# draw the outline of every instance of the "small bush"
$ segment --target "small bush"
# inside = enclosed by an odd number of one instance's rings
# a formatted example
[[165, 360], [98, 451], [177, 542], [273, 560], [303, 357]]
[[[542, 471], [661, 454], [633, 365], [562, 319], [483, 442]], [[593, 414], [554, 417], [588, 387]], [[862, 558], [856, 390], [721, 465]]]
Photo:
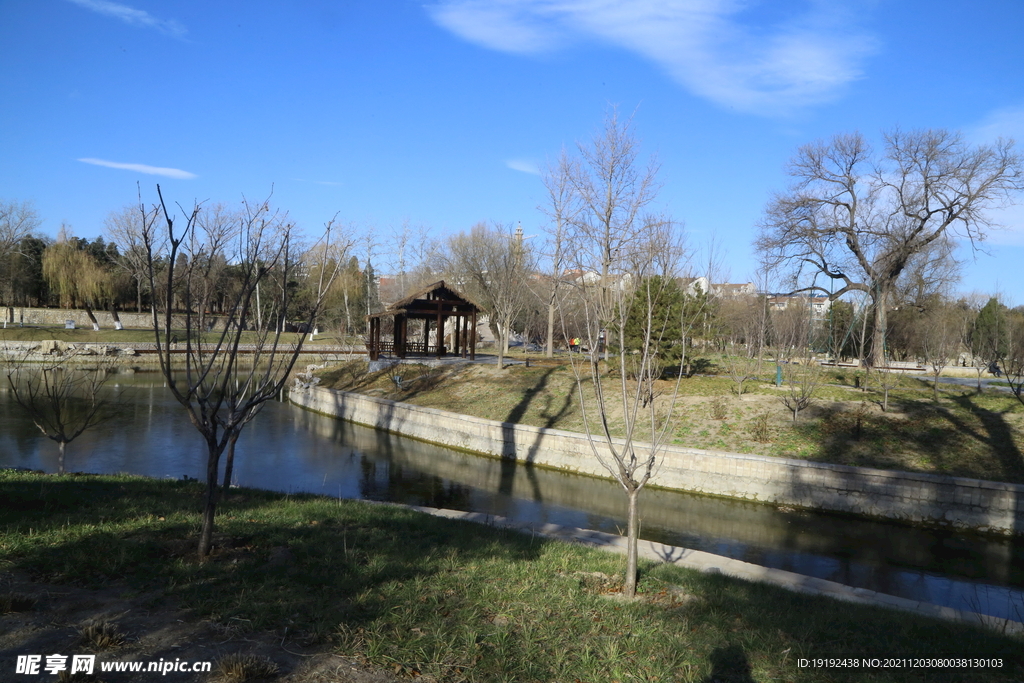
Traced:
[[756, 415], [752, 422], [750, 429], [751, 435], [753, 439], [760, 443], [766, 443], [771, 440], [770, 417], [770, 412], [766, 410]]
[[266, 678], [276, 675], [279, 670], [279, 666], [266, 656], [234, 653], [221, 658], [217, 663], [216, 670], [220, 679], [234, 683], [241, 683], [262, 678]]
[[717, 396], [712, 400], [710, 408], [712, 418], [716, 420], [725, 420], [728, 415], [728, 407], [725, 398], [721, 396]]

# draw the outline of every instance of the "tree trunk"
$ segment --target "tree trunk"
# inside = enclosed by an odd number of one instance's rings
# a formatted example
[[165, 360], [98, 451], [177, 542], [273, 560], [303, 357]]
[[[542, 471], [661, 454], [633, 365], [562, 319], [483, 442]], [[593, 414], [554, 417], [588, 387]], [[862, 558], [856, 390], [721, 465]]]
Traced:
[[872, 332], [871, 364], [875, 367], [885, 367], [885, 345], [886, 335], [888, 290], [879, 285], [874, 301], [873, 321], [874, 325]]
[[233, 464], [235, 447], [239, 434], [236, 434], [229, 439], [227, 449], [226, 462], [223, 483], [223, 493], [226, 496], [230, 487], [233, 471]]
[[84, 303], [84, 308], [92, 324], [94, 331], [99, 331], [100, 327], [98, 321], [95, 316], [91, 307], [88, 303]]
[[504, 362], [505, 350], [507, 342], [507, 328], [500, 323], [497, 325], [498, 337], [497, 342], [498, 364], [499, 370], [504, 367]]
[[200, 560], [204, 560], [209, 554], [211, 549], [215, 515], [219, 495], [218, 476], [220, 452], [215, 441], [208, 441], [208, 451], [207, 472], [206, 493], [204, 497], [204, 506], [198, 553]]
[[553, 358], [553, 348], [554, 326], [555, 311], [554, 296], [548, 305], [547, 320], [547, 328], [545, 354], [546, 358]]
[[65, 472], [65, 463], [66, 441], [58, 441], [59, 448], [58, 469], [58, 474], [63, 475]]
[[639, 528], [638, 507], [639, 487], [628, 491], [627, 552], [627, 563], [625, 572], [623, 593], [628, 597], [632, 598], [636, 595], [638, 552], [638, 538]]

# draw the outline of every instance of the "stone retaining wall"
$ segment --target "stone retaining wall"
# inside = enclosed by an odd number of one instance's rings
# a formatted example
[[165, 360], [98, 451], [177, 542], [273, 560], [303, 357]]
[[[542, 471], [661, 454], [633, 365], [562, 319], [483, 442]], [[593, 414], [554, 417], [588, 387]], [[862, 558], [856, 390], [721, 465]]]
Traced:
[[[64, 327], [66, 320], [73, 320], [77, 328], [92, 329], [92, 324], [85, 310], [11, 307], [2, 307], [0, 311], [0, 321], [10, 325], [51, 326]], [[153, 329], [152, 312], [141, 313], [118, 311], [118, 317], [125, 328], [134, 329]], [[94, 310], [93, 313], [102, 329], [115, 329], [115, 324], [112, 314], [105, 310]], [[175, 315], [172, 320], [172, 328], [184, 328], [185, 321], [184, 316]], [[223, 316], [209, 316], [210, 321], [214, 324], [214, 329], [221, 329]], [[164, 318], [160, 316], [161, 324]]]
[[[663, 448], [662, 464], [654, 482], [660, 487], [803, 508], [816, 509], [1007, 535], [1024, 534], [1024, 486], [980, 480], [842, 466], [788, 459], [668, 446]], [[289, 399], [302, 407], [349, 421], [452, 448], [594, 476], [609, 477], [584, 434], [499, 422], [352, 393], [312, 387], [291, 389]], [[606, 458], [607, 451], [600, 447], [597, 453]]]

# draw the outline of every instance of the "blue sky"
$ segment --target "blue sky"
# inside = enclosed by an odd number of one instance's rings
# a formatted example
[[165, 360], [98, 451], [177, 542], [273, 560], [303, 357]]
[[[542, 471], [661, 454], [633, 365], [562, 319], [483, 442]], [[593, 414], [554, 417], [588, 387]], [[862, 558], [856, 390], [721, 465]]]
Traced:
[[[540, 231], [543, 188], [536, 170], [561, 149], [596, 133], [610, 104], [635, 114], [636, 132], [661, 162], [661, 206], [687, 225], [692, 246], [719, 240], [731, 281], [747, 281], [757, 265], [750, 242], [768, 197], [788, 184], [783, 167], [800, 145], [856, 129], [875, 140], [884, 129], [951, 128], [982, 144], [1002, 135], [1024, 141], [1024, 3], [1014, 0], [968, 3], [949, 1], [536, 0], [320, 1], [0, 0], [0, 199], [32, 201], [51, 235], [66, 220], [79, 236], [97, 237], [107, 213], [134, 201], [139, 180], [146, 200], [154, 200], [157, 181], [174, 201], [263, 199], [273, 186], [275, 203], [311, 232], [332, 216], [382, 234], [407, 221], [440, 236], [484, 221], [521, 222], [527, 233]], [[968, 257], [962, 291], [1001, 292], [1011, 303], [1024, 304], [1024, 209], [1018, 206], [998, 214], [1007, 229], [990, 235], [986, 253]]]

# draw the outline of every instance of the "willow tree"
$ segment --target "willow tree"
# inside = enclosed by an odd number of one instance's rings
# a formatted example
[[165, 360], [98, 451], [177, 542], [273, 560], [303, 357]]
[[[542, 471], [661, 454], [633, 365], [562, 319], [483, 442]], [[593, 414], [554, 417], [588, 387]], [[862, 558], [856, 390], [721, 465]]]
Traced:
[[62, 226], [56, 242], [45, 249], [42, 256], [42, 265], [43, 275], [50, 289], [58, 295], [61, 307], [69, 309], [80, 305], [84, 308], [95, 330], [99, 330], [99, 324], [92, 310], [111, 296], [111, 282], [110, 273], [88, 252], [81, 248], [66, 226]]
[[[302, 350], [307, 331], [313, 329], [324, 298], [337, 272], [303, 260], [306, 252], [300, 250], [297, 230], [284, 213], [272, 209], [268, 200], [260, 202], [243, 201], [228, 230], [232, 238], [217, 241], [218, 257], [231, 264], [234, 285], [223, 293], [225, 313], [214, 328], [198, 308], [210, 296], [210, 236], [203, 226], [203, 207], [197, 203], [176, 217], [168, 210], [158, 184], [159, 207], [166, 228], [167, 266], [158, 272], [155, 242], [147, 241], [150, 287], [154, 293], [153, 320], [158, 360], [169, 389], [207, 445], [206, 488], [198, 550], [200, 559], [209, 555], [219, 494], [218, 476], [221, 458], [227, 450], [229, 462], [244, 426], [254, 419], [264, 404], [280, 393]], [[308, 303], [305, 318], [297, 333], [285, 333], [285, 318], [292, 310], [292, 297], [298, 280], [315, 265], [318, 273], [317, 290]], [[182, 306], [179, 314], [174, 311], [176, 301]], [[140, 217], [149, 211], [139, 205]], [[178, 220], [185, 222], [180, 230], [175, 227]], [[329, 246], [318, 253], [330, 254]], [[329, 229], [323, 240], [329, 244]]]
[[[887, 315], [897, 283], [918, 256], [933, 254], [943, 239], [953, 235], [975, 243], [984, 239], [990, 223], [989, 210], [1007, 205], [1024, 185], [1021, 160], [1011, 141], [999, 141], [993, 145], [971, 146], [958, 133], [941, 130], [906, 132], [896, 130], [884, 135], [884, 150], [878, 155], [858, 132], [801, 147], [789, 165], [788, 173], [796, 180], [789, 190], [774, 197], [767, 207], [757, 244], [768, 267], [790, 271], [800, 291], [818, 291], [834, 300], [854, 290], [866, 293], [871, 298], [873, 319], [870, 361], [877, 366], [883, 365]], [[816, 274], [843, 283], [835, 292], [811, 280]]]

